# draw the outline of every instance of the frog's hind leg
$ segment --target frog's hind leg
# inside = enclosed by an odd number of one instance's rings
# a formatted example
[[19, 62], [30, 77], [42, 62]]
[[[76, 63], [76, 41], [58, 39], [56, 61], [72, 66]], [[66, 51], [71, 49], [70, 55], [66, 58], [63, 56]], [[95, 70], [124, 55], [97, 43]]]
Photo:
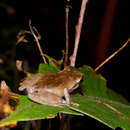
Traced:
[[53, 93], [47, 92], [46, 91], [44, 92], [40, 91], [42, 92], [34, 93], [30, 93], [32, 94], [28, 93], [29, 100], [30, 99], [35, 102], [38, 103], [45, 105], [52, 106], [58, 106], [61, 107], [59, 106], [63, 107], [61, 106], [66, 105], [62, 103], [62, 98], [58, 96]]

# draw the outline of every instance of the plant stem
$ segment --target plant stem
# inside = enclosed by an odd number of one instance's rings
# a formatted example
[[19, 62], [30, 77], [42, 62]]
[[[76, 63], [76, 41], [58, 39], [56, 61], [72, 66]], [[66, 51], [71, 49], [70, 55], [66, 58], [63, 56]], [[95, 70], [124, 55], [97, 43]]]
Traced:
[[72, 56], [70, 58], [70, 66], [75, 66], [76, 59], [78, 48], [79, 43], [80, 39], [80, 36], [82, 27], [84, 15], [86, 7], [86, 5], [88, 2], [88, 0], [82, 0], [81, 8], [80, 13], [79, 19], [78, 20], [78, 24], [76, 26], [75, 42], [74, 46], [74, 50]]
[[31, 20], [29, 20], [29, 24], [30, 30], [35, 39], [39, 50], [43, 60], [46, 65], [47, 63], [47, 62], [45, 58], [44, 54], [41, 48], [38, 38], [35, 34], [33, 30], [34, 30], [39, 34], [36, 28], [31, 25]]
[[65, 10], [65, 29], [66, 35], [65, 33], [66, 39], [66, 45], [65, 58], [64, 67], [67, 66], [68, 58], [69, 42], [69, 32], [68, 28], [69, 20], [69, 4], [70, 0], [67, 0], [67, 4]]
[[96, 71], [97, 71], [105, 64], [110, 60], [122, 50], [123, 50], [130, 41], [130, 37], [120, 48], [111, 55], [106, 59], [102, 62], [101, 63], [101, 64], [96, 67], [95, 70]]

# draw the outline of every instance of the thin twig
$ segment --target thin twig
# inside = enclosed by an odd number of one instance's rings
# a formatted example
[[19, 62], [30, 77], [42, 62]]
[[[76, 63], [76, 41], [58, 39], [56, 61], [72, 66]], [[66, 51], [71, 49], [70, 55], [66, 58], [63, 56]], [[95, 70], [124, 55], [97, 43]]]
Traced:
[[122, 50], [123, 50], [130, 41], [130, 37], [120, 48], [111, 55], [106, 59], [99, 65], [95, 68], [95, 71], [97, 71], [105, 64], [110, 60]]
[[29, 41], [25, 38], [27, 34], [31, 34], [32, 36], [32, 33], [30, 31], [22, 30], [17, 34], [17, 40], [16, 45], [17, 45], [22, 42], [27, 43]]
[[38, 32], [36, 28], [31, 25], [31, 20], [29, 20], [29, 24], [30, 30], [35, 39], [39, 50], [43, 60], [46, 65], [47, 63], [47, 62], [45, 58], [44, 54], [42, 50], [38, 39], [39, 37], [39, 35], [38, 36], [38, 37], [36, 36], [33, 30], [34, 30], [38, 33], [37, 34], [40, 34]]
[[82, 27], [84, 15], [86, 7], [86, 5], [88, 2], [88, 0], [82, 0], [81, 8], [80, 12], [79, 21], [78, 19], [78, 24], [76, 26], [75, 42], [74, 49], [72, 56], [70, 58], [70, 66], [75, 66], [75, 63], [77, 54], [78, 48], [80, 37]]
[[69, 42], [69, 32], [68, 28], [69, 14], [69, 6], [70, 0], [67, 0], [67, 4], [65, 10], [65, 25], [66, 39], [66, 45], [65, 58], [64, 67], [67, 66], [68, 58]]

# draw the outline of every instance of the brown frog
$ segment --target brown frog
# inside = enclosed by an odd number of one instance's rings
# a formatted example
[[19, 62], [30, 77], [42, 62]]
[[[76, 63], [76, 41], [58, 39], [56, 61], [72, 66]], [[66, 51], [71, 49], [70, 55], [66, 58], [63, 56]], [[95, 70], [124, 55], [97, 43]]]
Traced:
[[20, 83], [20, 85], [19, 90], [22, 91], [25, 89], [26, 89], [28, 97], [32, 100], [38, 103], [46, 105], [57, 106], [69, 105], [72, 104], [76, 105], [78, 104], [74, 103], [71, 102], [69, 93], [71, 92], [79, 86], [79, 82], [80, 82], [83, 76], [83, 74], [82, 73], [78, 71], [73, 69], [73, 67], [68, 66], [64, 68], [65, 69], [57, 73], [53, 73], [41, 74], [39, 73], [32, 76], [27, 77], [24, 81]]

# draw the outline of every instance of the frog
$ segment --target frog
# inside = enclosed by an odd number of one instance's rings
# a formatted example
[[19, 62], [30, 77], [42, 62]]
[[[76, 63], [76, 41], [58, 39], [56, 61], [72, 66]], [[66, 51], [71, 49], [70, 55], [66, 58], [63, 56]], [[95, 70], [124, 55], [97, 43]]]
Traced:
[[79, 84], [83, 77], [83, 73], [82, 73], [79, 71], [70, 66], [66, 66], [64, 69], [56, 73], [49, 72], [49, 73], [42, 74], [40, 73], [34, 74], [33, 76], [29, 76], [24, 79], [20, 84], [19, 91], [23, 91], [26, 90], [28, 98], [33, 101], [40, 104], [51, 106], [57, 106], [61, 107], [65, 105], [68, 106], [71, 104], [78, 106], [80, 105], [71, 101], [70, 97], [70, 93], [74, 90], [79, 87]]

